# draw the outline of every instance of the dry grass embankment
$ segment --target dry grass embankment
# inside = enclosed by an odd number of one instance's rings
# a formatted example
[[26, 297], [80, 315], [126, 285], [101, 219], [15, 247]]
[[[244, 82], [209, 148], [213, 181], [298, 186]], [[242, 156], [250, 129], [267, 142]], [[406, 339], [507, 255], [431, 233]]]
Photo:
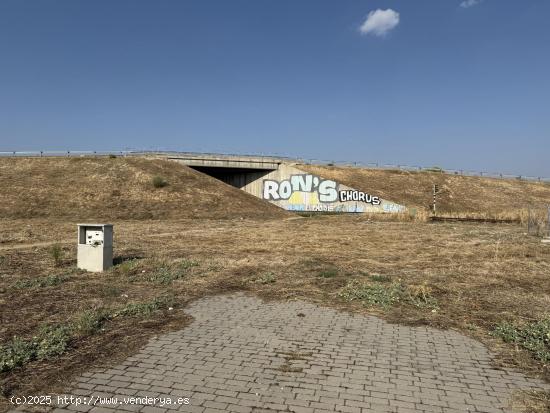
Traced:
[[246, 193], [175, 162], [164, 160], [132, 157], [104, 158], [0, 158], [0, 177], [2, 184], [0, 188], [0, 218], [63, 218], [80, 220], [145, 219], [172, 219], [195, 218], [223, 219], [243, 217], [285, 217], [285, 212]]
[[375, 194], [385, 199], [416, 209], [424, 218], [431, 207], [433, 199], [433, 184], [438, 184], [440, 192], [437, 197], [438, 215], [454, 217], [487, 218], [510, 220], [517, 220], [523, 223], [527, 221], [529, 206], [542, 220], [546, 218], [545, 211], [550, 204], [550, 182], [537, 182], [515, 179], [502, 179], [454, 175], [437, 172], [420, 171], [416, 172], [406, 171], [310, 165], [298, 165], [299, 168], [336, 181], [360, 190]]

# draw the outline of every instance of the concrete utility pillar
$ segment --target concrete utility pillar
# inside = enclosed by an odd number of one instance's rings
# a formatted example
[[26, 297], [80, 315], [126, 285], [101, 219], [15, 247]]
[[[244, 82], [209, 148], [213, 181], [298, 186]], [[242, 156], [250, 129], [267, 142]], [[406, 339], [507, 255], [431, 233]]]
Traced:
[[113, 224], [78, 224], [78, 239], [77, 262], [77, 267], [92, 272], [98, 272], [105, 271], [113, 265]]

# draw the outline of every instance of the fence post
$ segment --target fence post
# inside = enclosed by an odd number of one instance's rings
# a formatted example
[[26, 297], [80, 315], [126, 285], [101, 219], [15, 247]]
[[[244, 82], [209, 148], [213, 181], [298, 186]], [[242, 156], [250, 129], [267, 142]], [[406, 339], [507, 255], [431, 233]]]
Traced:
[[530, 235], [532, 235], [533, 231], [533, 218], [531, 214], [531, 206], [529, 206], [529, 213], [527, 217], [527, 233]]
[[433, 211], [434, 217], [436, 214], [436, 196], [438, 191], [438, 187], [437, 184], [433, 184]]

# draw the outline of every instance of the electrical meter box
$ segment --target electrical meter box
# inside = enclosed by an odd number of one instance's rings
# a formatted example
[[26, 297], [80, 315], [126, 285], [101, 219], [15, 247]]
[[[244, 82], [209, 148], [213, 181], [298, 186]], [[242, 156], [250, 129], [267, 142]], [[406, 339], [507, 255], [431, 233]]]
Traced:
[[78, 238], [77, 261], [78, 268], [93, 272], [98, 272], [105, 271], [113, 265], [113, 225], [109, 224], [78, 224]]

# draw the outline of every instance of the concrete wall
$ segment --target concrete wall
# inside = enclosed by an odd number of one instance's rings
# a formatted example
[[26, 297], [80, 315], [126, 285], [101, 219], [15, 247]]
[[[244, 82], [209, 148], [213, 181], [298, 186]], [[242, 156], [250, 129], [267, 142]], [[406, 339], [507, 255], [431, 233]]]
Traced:
[[187, 155], [173, 155], [167, 156], [157, 155], [157, 157], [176, 161], [190, 166], [205, 167], [228, 168], [262, 169], [265, 170], [274, 170], [278, 168], [282, 161], [276, 158], [268, 157], [241, 156], [223, 155], [203, 155], [199, 156]]
[[290, 165], [282, 164], [278, 169], [249, 182], [240, 188], [247, 192], [287, 210], [294, 211], [329, 212], [362, 213], [397, 213], [407, 211], [404, 206], [380, 198], [373, 194], [364, 193], [347, 186], [298, 169]]
[[406, 211], [405, 207], [387, 200], [381, 199], [375, 194], [365, 193], [341, 184], [301, 170], [286, 161], [269, 157], [257, 157], [222, 155], [199, 156], [171, 155], [164, 158], [185, 164], [224, 182], [241, 189], [259, 198], [263, 199], [289, 211], [320, 212], [365, 213], [397, 213]]

